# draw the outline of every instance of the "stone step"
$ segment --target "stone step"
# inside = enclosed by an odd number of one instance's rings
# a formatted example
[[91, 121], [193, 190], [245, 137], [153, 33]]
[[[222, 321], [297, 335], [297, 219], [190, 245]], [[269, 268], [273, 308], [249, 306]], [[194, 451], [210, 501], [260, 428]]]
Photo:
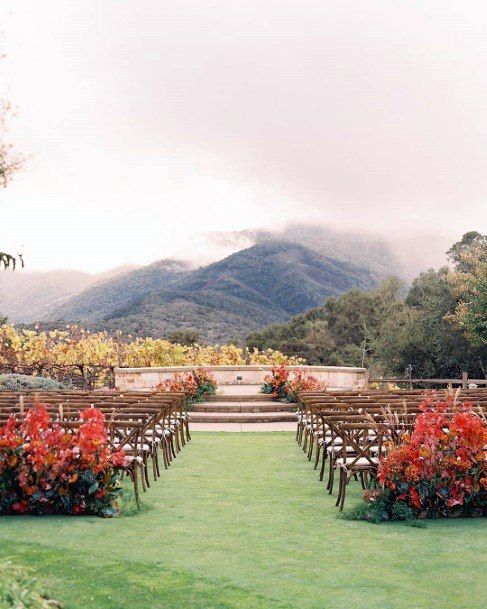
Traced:
[[270, 432], [283, 431], [295, 433], [296, 431], [296, 422], [249, 423], [235, 423], [192, 423], [191, 433], [196, 432]]
[[190, 418], [190, 423], [215, 423], [264, 423], [287, 422], [297, 422], [297, 416], [295, 413], [283, 412], [225, 412], [221, 413], [217, 412], [194, 412], [192, 411], [188, 413]]
[[296, 403], [282, 403], [269, 401], [239, 402], [234, 402], [227, 401], [223, 402], [205, 402], [192, 405], [191, 412], [197, 413], [208, 412], [217, 412], [221, 413], [226, 412], [232, 413], [245, 412], [295, 412], [297, 407]]
[[205, 396], [205, 402], [252, 402], [256, 401], [259, 402], [273, 402], [272, 396], [260, 393], [254, 394], [219, 394], [211, 396]]

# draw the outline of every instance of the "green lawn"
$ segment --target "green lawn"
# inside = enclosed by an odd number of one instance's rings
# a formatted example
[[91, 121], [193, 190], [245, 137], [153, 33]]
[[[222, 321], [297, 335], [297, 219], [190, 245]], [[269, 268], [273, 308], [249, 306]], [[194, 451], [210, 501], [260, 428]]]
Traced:
[[[238, 608], [275, 609], [479, 609], [487, 607], [487, 523], [485, 519], [431, 521], [424, 530], [393, 523], [374, 525], [337, 519], [333, 501], [289, 433], [247, 433], [223, 434], [195, 433], [192, 441], [144, 497], [152, 509], [136, 516], [110, 520], [82, 517], [5, 517], [0, 519], [0, 557], [14, 557], [20, 563], [33, 566], [49, 593], [70, 608], [163, 609], [234, 609]], [[358, 500], [360, 493], [356, 484], [348, 496], [349, 506]]]

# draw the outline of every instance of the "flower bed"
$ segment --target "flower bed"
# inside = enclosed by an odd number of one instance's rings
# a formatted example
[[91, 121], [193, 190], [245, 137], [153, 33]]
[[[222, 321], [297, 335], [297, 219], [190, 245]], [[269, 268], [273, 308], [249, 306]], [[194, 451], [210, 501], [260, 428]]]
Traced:
[[487, 516], [487, 427], [486, 421], [475, 413], [471, 404], [466, 402], [454, 408], [451, 397], [443, 402], [430, 398], [422, 404], [411, 435], [404, 435], [401, 445], [389, 445], [389, 453], [380, 462], [378, 473], [379, 489], [366, 491], [364, 498], [366, 505], [357, 511], [362, 518], [370, 520], [405, 519], [469, 516]]
[[273, 367], [270, 375], [266, 375], [262, 389], [263, 393], [272, 395], [273, 399], [289, 402], [296, 402], [298, 393], [304, 391], [326, 391], [326, 384], [319, 381], [305, 369], [297, 369], [290, 371], [286, 368], [286, 364], [281, 365]]
[[58, 423], [51, 420], [49, 414], [39, 403], [34, 408], [28, 411], [20, 423], [12, 415], [0, 431], [0, 514], [51, 514], [55, 513], [74, 514], [92, 514], [108, 517], [119, 515], [119, 508], [116, 498], [121, 489], [114, 469], [125, 464], [124, 452], [114, 450], [109, 446], [103, 413], [93, 407], [80, 412], [80, 425], [74, 430], [67, 430]]
[[212, 373], [202, 368], [198, 368], [188, 373], [182, 374], [176, 374], [170, 379], [164, 381], [156, 386], [156, 390], [163, 391], [185, 392], [187, 398], [190, 403], [201, 402], [206, 395], [215, 395], [217, 387], [217, 383], [216, 379]]

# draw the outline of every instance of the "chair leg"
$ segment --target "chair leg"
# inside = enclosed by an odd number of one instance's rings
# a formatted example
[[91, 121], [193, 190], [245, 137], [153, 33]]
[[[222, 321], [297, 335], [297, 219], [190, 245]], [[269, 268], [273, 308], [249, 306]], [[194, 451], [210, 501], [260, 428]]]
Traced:
[[335, 505], [339, 506], [341, 498], [343, 482], [343, 478], [344, 470], [343, 468], [340, 468], [339, 483], [339, 485], [337, 497]]
[[157, 480], [159, 476], [158, 459], [158, 452], [157, 445], [154, 445], [152, 452], [152, 465], [154, 481], [158, 481]]
[[180, 421], [179, 429], [181, 446], [184, 447], [186, 443], [184, 426], [184, 422], [182, 418]]
[[176, 458], [177, 456], [176, 451], [175, 453], [174, 438], [174, 434], [171, 434], [170, 439], [170, 450], [173, 458]]
[[133, 469], [132, 467], [132, 472], [131, 476], [134, 488], [134, 492], [137, 508], [140, 509], [140, 499], [138, 481], [137, 469], [138, 467], [136, 463], [135, 463]]
[[168, 455], [168, 445], [166, 437], [164, 437], [162, 441], [163, 443], [162, 448], [163, 460], [164, 468], [168, 470], [169, 464], [170, 466]]
[[323, 481], [324, 477], [325, 470], [327, 457], [327, 453], [326, 446], [323, 447], [322, 459], [322, 463], [319, 478], [320, 481]]
[[346, 490], [348, 484], [349, 478], [347, 474], [345, 472], [344, 478], [342, 491], [341, 496], [339, 511], [343, 511], [344, 504], [345, 500]]
[[176, 448], [177, 453], [181, 452], [181, 447], [179, 437], [179, 430], [176, 426], [174, 433]]
[[321, 452], [322, 446], [318, 440], [317, 444], [316, 457], [315, 456], [314, 469], [316, 470], [318, 466], [320, 459]]
[[134, 468], [140, 468], [140, 479], [142, 487], [143, 492], [146, 492], [147, 490], [146, 479], [145, 481], [144, 467], [143, 462], [141, 463], [137, 463]]
[[327, 487], [328, 490], [330, 495], [332, 494], [333, 490], [334, 483], [335, 467], [335, 460], [333, 456], [330, 456], [329, 475], [329, 477]]

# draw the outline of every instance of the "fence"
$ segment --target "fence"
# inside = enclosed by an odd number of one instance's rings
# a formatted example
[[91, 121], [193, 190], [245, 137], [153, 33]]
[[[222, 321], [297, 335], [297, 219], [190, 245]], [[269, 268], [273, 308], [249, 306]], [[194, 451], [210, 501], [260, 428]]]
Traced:
[[435, 385], [446, 385], [458, 386], [464, 389], [468, 389], [470, 385], [487, 386], [487, 379], [477, 379], [469, 378], [468, 372], [463, 372], [461, 378], [445, 379], [425, 379], [409, 377], [407, 378], [369, 378], [369, 384], [376, 383], [383, 384], [388, 383], [401, 385], [402, 384], [408, 384], [411, 386], [416, 384]]

